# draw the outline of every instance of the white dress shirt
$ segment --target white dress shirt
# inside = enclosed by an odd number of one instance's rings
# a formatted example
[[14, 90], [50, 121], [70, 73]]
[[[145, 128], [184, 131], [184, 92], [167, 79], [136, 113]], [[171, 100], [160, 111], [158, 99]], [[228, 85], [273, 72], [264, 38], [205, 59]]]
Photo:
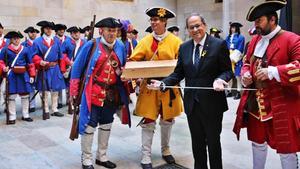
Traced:
[[[202, 52], [203, 48], [207, 35], [206, 33], [205, 35], [202, 39], [199, 44], [200, 44], [199, 50], [200, 54], [199, 57], [201, 57]], [[195, 58], [195, 54], [196, 46], [198, 43], [194, 41], [193, 57], [193, 63], [194, 65]]]

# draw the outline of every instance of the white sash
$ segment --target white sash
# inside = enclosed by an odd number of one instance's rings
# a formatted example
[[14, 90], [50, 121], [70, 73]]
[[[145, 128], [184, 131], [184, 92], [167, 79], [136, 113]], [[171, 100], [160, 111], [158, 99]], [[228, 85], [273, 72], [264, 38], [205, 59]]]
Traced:
[[79, 39], [79, 42], [75, 42], [76, 46], [75, 44], [75, 50], [74, 55], [72, 59], [73, 60], [75, 60], [75, 58], [81, 43], [81, 39]]
[[50, 51], [52, 47], [53, 46], [49, 47], [45, 54], [43, 59], [44, 59], [45, 62], [47, 58], [47, 56], [48, 56]]
[[21, 50], [20, 51], [16, 56], [12, 63], [8, 72], [7, 77], [8, 77], [11, 71], [11, 70], [14, 66], [21, 52], [22, 52], [24, 48], [25, 47], [21, 46]]

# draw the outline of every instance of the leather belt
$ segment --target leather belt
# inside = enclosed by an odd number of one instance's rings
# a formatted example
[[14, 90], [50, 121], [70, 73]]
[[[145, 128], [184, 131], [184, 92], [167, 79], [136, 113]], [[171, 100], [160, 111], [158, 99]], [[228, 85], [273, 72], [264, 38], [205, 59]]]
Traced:
[[48, 65], [50, 67], [56, 66], [58, 63], [58, 61], [54, 62], [49, 62]]
[[13, 72], [17, 74], [21, 74], [26, 72], [27, 70], [25, 66], [14, 66], [12, 69]]
[[98, 80], [93, 80], [94, 83], [106, 89], [115, 89], [116, 87], [116, 85], [109, 85], [105, 83], [97, 81]]

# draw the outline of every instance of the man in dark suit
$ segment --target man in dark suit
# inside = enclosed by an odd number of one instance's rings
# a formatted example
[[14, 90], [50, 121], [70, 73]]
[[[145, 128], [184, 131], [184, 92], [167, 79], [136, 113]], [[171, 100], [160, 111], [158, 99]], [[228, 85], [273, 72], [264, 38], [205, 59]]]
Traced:
[[227, 83], [233, 76], [230, 59], [229, 58], [229, 51], [225, 41], [212, 37], [206, 33], [206, 24], [204, 18], [198, 14], [193, 14], [186, 19], [186, 26], [192, 39], [182, 44], [179, 50], [179, 58], [175, 69], [172, 74], [161, 81], [154, 80], [150, 81], [153, 82], [147, 87], [157, 89], [166, 90], [166, 86], [172, 86], [177, 84], [185, 77], [186, 86], [195, 87], [213, 87], [215, 90], [206, 90], [184, 89], [184, 104], [192, 139], [192, 146], [195, 163], [194, 164], [194, 169], [207, 169], [207, 152], [206, 147], [208, 147], [209, 160], [210, 164], [210, 169], [222, 169], [222, 160], [220, 139], [220, 135], [222, 128], [222, 124], [223, 114], [228, 108], [227, 102], [224, 91], [224, 87], [228, 85]]

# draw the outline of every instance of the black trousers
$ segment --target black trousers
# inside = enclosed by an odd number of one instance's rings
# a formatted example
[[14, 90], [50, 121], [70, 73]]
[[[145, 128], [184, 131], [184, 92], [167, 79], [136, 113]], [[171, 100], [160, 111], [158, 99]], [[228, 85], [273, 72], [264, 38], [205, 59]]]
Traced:
[[205, 107], [202, 109], [199, 103], [195, 102], [192, 113], [187, 117], [190, 131], [192, 139], [192, 147], [195, 164], [194, 162], [194, 169], [208, 169], [207, 162], [207, 147], [208, 149], [210, 169], [222, 169], [222, 155], [220, 139], [220, 135], [222, 130], [222, 126], [223, 112], [209, 112], [205, 111]]
[[88, 125], [95, 128], [96, 127], [97, 127], [99, 123], [99, 125], [112, 123], [114, 119], [114, 113], [116, 112], [116, 108], [109, 106], [104, 105], [103, 107], [100, 107], [92, 104], [91, 111], [90, 119], [88, 123]]

